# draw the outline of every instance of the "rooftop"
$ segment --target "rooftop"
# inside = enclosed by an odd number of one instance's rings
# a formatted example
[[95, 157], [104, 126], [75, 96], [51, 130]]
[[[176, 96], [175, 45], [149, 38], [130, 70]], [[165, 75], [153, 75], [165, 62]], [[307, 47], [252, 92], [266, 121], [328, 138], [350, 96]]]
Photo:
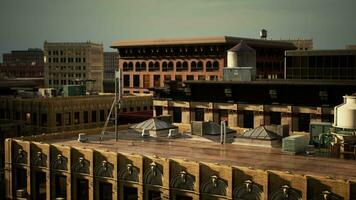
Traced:
[[43, 142], [51, 144], [66, 145], [75, 147], [105, 150], [123, 153], [130, 153], [151, 156], [157, 156], [167, 158], [186, 159], [191, 161], [206, 162], [245, 167], [252, 167], [256, 169], [286, 171], [297, 174], [304, 174], [345, 179], [356, 179], [355, 160], [345, 160], [332, 158], [316, 157], [297, 155], [297, 156], [282, 154], [280, 149], [257, 147], [253, 147], [244, 145], [228, 144], [223, 145], [215, 143], [203, 138], [188, 135], [185, 137], [172, 140], [164, 138], [150, 138], [143, 140], [138, 132], [131, 130], [123, 130], [119, 132], [119, 139], [116, 143], [113, 133], [106, 135], [101, 143], [99, 141], [99, 134], [95, 135], [88, 135], [89, 139], [87, 143], [79, 143], [76, 138], [57, 138], [47, 139]]
[[279, 46], [283, 46], [291, 49], [295, 49], [295, 47], [292, 43], [278, 40], [269, 40], [249, 38], [238, 37], [224, 36], [216, 36], [214, 37], [203, 37], [181, 38], [173, 38], [138, 40], [118, 40], [113, 42], [111, 47], [114, 48], [128, 47], [145, 46], [165, 46], [180, 45], [209, 44], [236, 44], [243, 40], [250, 45], [262, 45]]

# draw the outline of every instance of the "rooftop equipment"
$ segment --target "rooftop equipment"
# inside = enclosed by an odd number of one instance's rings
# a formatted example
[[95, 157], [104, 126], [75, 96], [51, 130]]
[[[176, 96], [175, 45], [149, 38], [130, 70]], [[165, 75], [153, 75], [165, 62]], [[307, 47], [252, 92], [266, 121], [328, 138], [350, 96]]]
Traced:
[[267, 30], [265, 29], [261, 29], [260, 34], [260, 38], [263, 39], [267, 39]]
[[351, 96], [344, 96], [344, 103], [335, 107], [334, 110], [334, 124], [333, 126], [337, 128], [346, 129], [356, 130], [356, 94], [355, 94]]

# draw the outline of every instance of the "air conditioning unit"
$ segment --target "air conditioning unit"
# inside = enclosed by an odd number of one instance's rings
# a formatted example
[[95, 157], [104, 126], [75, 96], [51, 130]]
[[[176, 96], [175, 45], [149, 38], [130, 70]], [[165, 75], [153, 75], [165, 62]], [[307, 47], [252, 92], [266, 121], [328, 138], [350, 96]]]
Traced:
[[142, 129], [142, 137], [149, 137], [150, 136], [149, 131], [150, 130]]
[[23, 189], [18, 189], [20, 190], [16, 190], [16, 197], [21, 198], [25, 198], [26, 194], [25, 190]]
[[176, 129], [169, 129], [168, 139], [169, 138], [174, 138], [178, 137], [178, 130]]
[[79, 133], [78, 136], [78, 141], [82, 143], [87, 142], [88, 141], [88, 137], [87, 137], [86, 133]]

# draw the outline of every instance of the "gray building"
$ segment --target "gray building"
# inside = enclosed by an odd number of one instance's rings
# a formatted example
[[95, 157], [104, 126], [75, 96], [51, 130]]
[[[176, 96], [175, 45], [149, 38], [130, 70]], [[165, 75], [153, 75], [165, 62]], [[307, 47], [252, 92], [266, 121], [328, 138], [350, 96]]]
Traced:
[[104, 79], [111, 80], [109, 79], [114, 79], [115, 70], [118, 62], [119, 53], [117, 52], [104, 52]]
[[56, 89], [62, 88], [63, 85], [71, 85], [84, 84], [87, 86], [87, 90], [91, 91], [102, 92], [103, 90], [103, 45], [90, 42], [90, 41], [82, 43], [51, 43], [46, 41], [44, 45], [45, 79], [45, 87], [58, 88]]

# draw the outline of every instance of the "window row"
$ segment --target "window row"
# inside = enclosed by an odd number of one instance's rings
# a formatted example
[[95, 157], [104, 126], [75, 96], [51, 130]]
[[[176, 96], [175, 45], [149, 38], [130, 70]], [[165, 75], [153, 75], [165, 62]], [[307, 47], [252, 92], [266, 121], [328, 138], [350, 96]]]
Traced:
[[48, 60], [49, 63], [85, 63], [86, 61], [86, 59], [85, 58], [75, 57], [77, 58], [70, 57], [68, 58], [64, 57], [60, 58], [56, 57], [49, 57]]
[[181, 82], [187, 80], [218, 80], [218, 76], [216, 75], [212, 75], [208, 76], [204, 75], [196, 75], [198, 76], [190, 75], [149, 75], [151, 74], [135, 75], [131, 76], [131, 75], [127, 74], [123, 75], [123, 87], [127, 88], [130, 87], [138, 88], [142, 87], [143, 88], [158, 87], [162, 87], [164, 82], [167, 81], [175, 80], [179, 82]]
[[205, 65], [205, 70], [208, 71], [214, 71], [219, 70], [220, 65], [218, 61], [209, 61], [205, 62], [205, 64], [201, 61], [190, 61], [192, 62], [185, 61], [181, 61], [175, 62], [171, 61], [167, 62], [165, 61], [161, 63], [157, 61], [155, 62], [142, 62], [136, 61], [138, 62], [124, 62], [122, 65], [123, 71], [147, 71], [147, 67], [148, 67], [148, 71], [197, 71], [203, 71]]
[[68, 70], [66, 69], [71, 70], [86, 70], [86, 66], [48, 66], [48, 69], [51, 70], [51, 69], [56, 70]]

